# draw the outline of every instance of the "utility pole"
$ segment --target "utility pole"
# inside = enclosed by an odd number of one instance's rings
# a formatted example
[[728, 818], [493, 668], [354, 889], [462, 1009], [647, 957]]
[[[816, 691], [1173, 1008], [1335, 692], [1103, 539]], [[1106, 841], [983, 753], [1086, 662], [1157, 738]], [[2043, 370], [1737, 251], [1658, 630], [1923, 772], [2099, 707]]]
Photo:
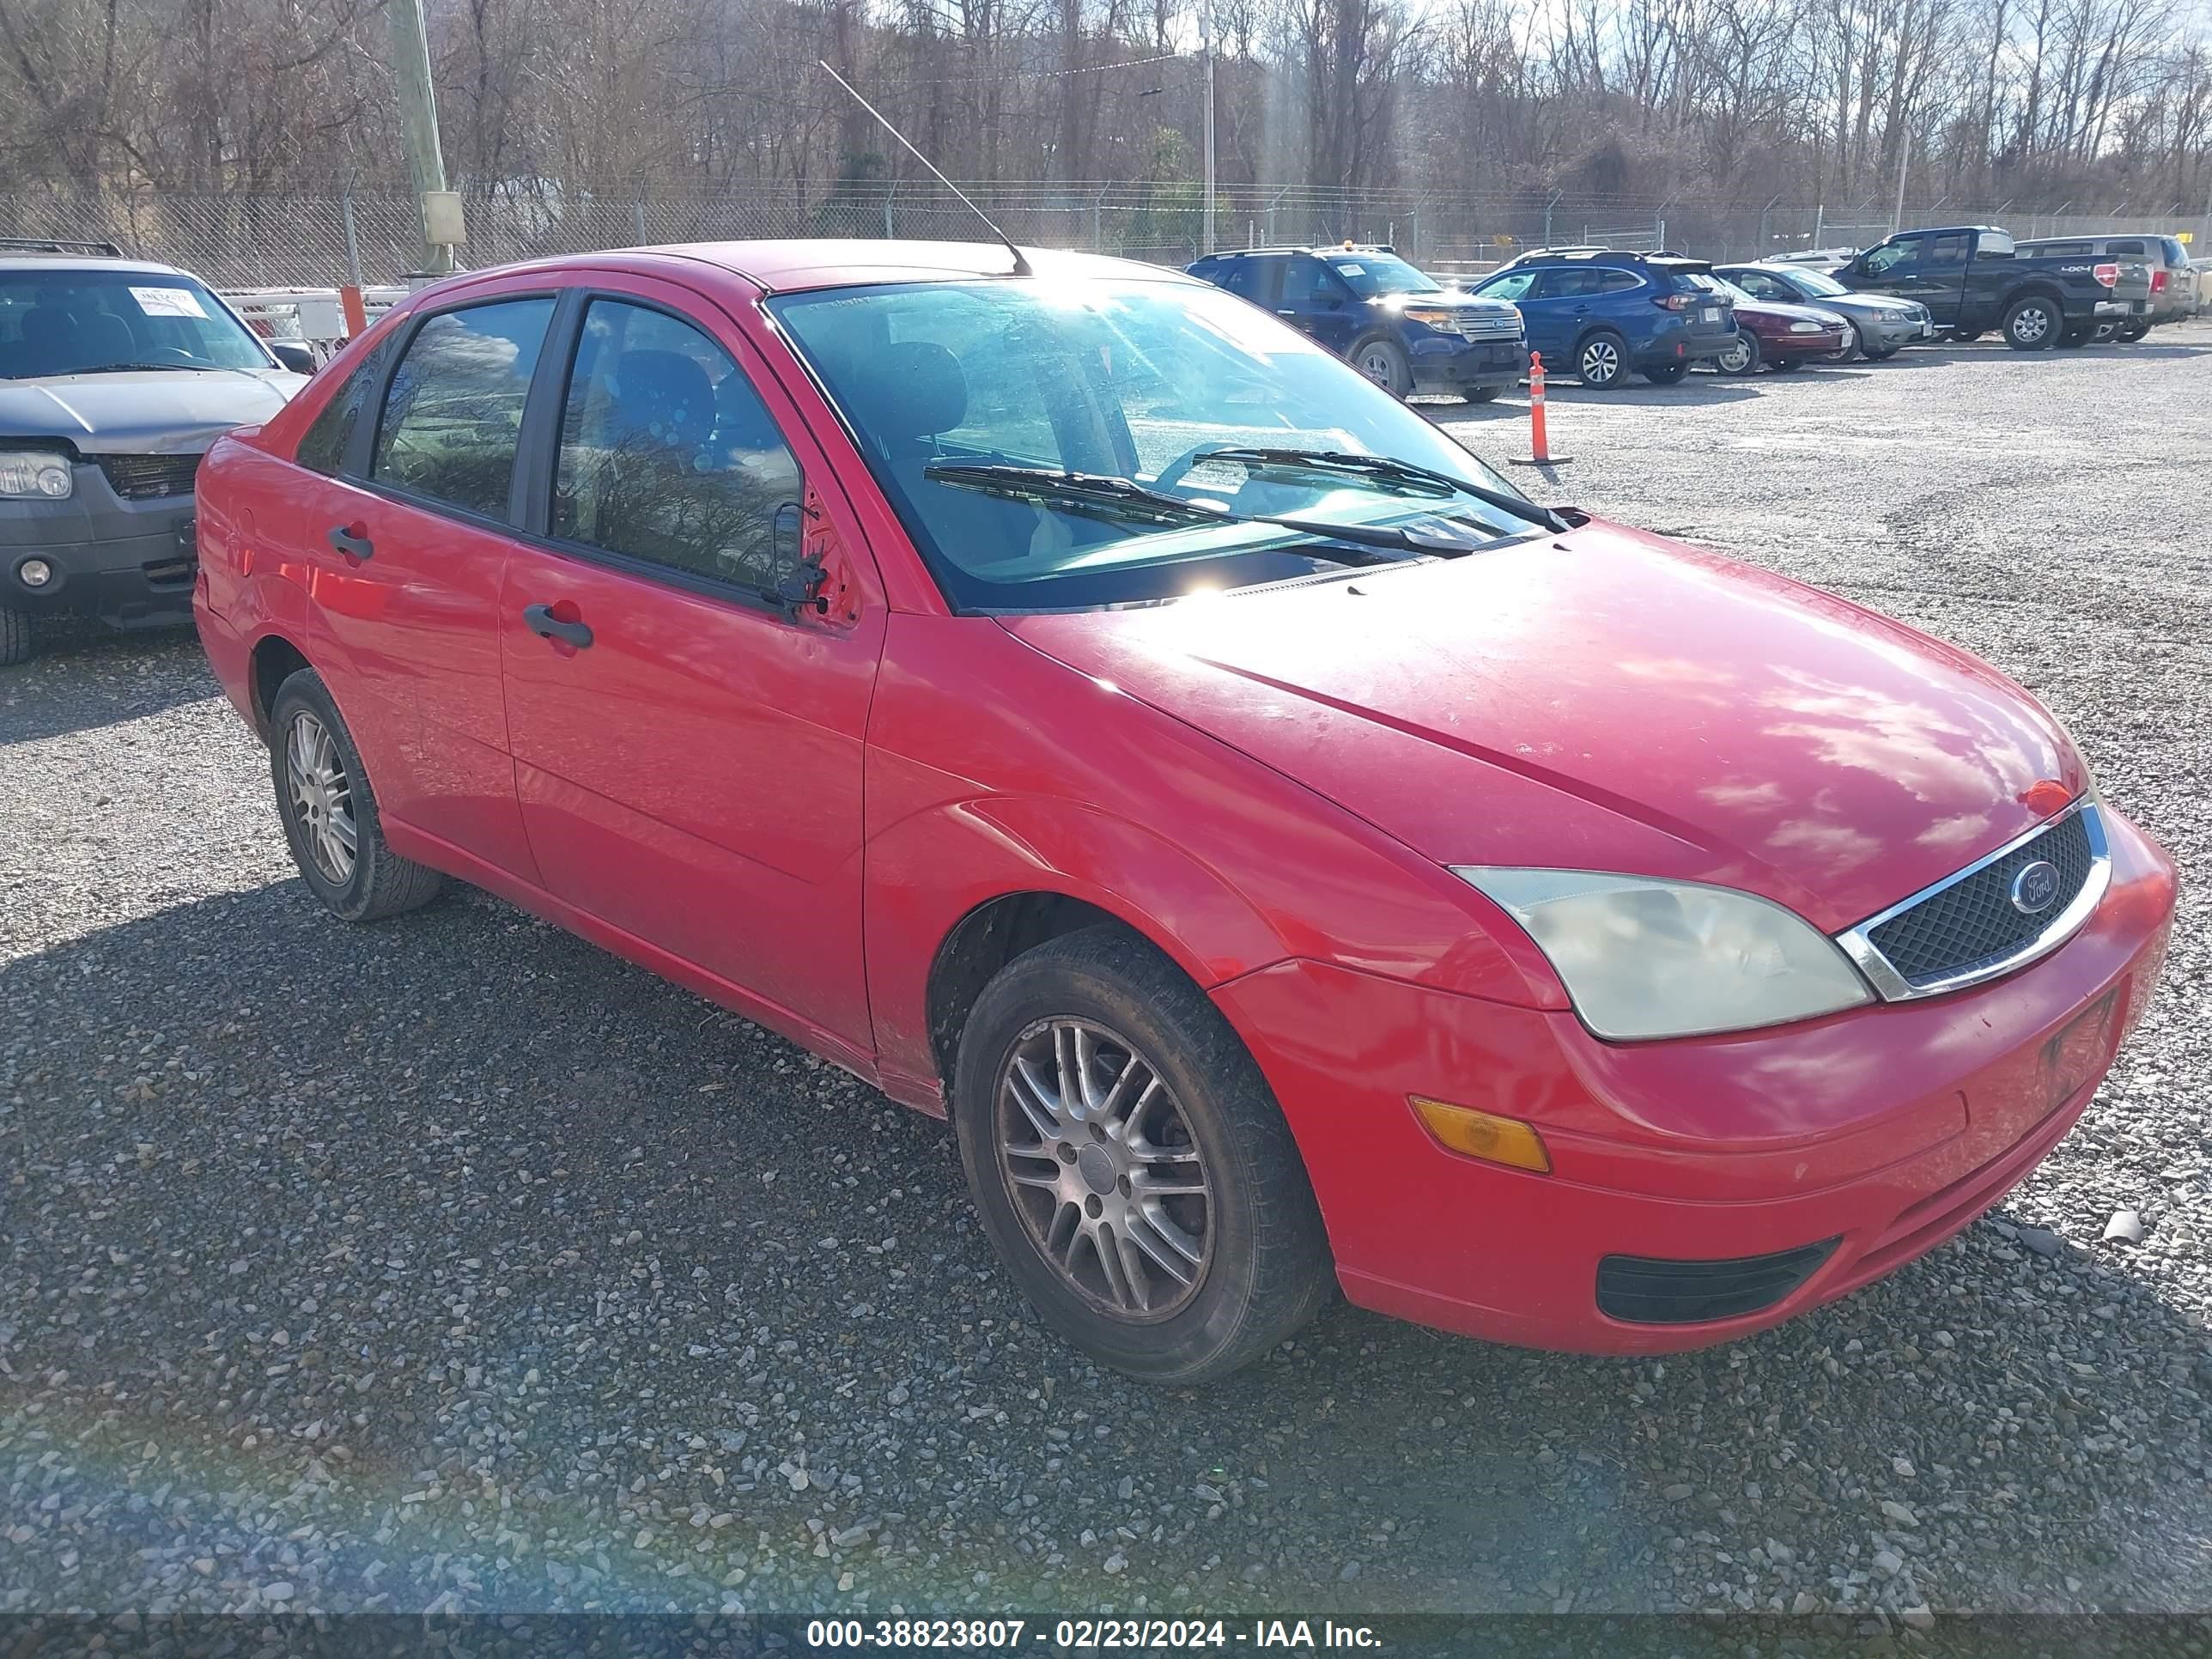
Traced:
[[1892, 228], [1893, 234], [1902, 229], [1902, 216], [1907, 170], [1911, 141], [1909, 132], [1901, 137], [1899, 171]]
[[1202, 27], [1204, 34], [1203, 186], [1204, 223], [1201, 238], [1201, 252], [1209, 254], [1216, 251], [1215, 229], [1216, 195], [1215, 77], [1214, 18], [1210, 3], [1202, 9]]
[[425, 21], [421, 0], [386, 0], [391, 32], [392, 65], [412, 185], [417, 197], [422, 245], [420, 273], [433, 276], [450, 275], [456, 268], [454, 246], [465, 239], [459, 198], [448, 191], [442, 161]]

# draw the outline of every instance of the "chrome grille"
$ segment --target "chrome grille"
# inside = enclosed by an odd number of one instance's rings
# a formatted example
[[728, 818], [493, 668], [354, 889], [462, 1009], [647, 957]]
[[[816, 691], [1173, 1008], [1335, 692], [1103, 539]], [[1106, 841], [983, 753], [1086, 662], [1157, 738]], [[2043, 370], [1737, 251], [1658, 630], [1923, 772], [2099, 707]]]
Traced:
[[142, 500], [188, 495], [193, 491], [195, 474], [202, 456], [197, 453], [182, 454], [107, 454], [88, 457], [98, 464], [117, 496], [128, 500]]
[[[2045, 825], [1839, 937], [1839, 941], [1887, 999], [1899, 1000], [1956, 989], [2004, 974], [2056, 948], [2085, 921], [2109, 882], [2110, 866], [2101, 818], [2094, 802], [2083, 801]], [[2031, 915], [2013, 901], [2014, 883], [2029, 866], [2045, 860], [2057, 871], [2056, 894]]]
[[1455, 330], [1471, 341], [1513, 340], [1521, 336], [1522, 325], [1517, 313], [1498, 313], [1477, 312], [1458, 313], [1455, 319]]

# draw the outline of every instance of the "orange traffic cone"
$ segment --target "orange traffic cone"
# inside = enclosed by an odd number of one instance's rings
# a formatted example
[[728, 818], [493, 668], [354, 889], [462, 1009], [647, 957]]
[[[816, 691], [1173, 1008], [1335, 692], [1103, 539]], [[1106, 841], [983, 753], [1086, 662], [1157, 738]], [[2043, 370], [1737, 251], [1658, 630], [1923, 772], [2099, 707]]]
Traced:
[[1545, 467], [1570, 462], [1571, 456], [1553, 456], [1549, 450], [1547, 422], [1544, 369], [1540, 352], [1531, 352], [1528, 380], [1530, 397], [1531, 453], [1528, 456], [1510, 458], [1512, 465]]

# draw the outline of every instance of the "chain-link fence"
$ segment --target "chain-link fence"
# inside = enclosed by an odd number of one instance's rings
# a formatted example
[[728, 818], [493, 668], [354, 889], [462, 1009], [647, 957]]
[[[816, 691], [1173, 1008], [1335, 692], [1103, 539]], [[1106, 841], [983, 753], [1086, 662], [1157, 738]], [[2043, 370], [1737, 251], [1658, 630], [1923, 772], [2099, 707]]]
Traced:
[[[1892, 228], [1887, 203], [1746, 205], [1686, 200], [1650, 204], [1540, 191], [1492, 196], [1233, 185], [1217, 192], [1214, 246], [1389, 241], [1414, 259], [1456, 271], [1480, 268], [1534, 246], [1576, 244], [1674, 249], [1715, 259], [1741, 259], [1812, 246], [1865, 246]], [[396, 283], [417, 264], [418, 216], [412, 196], [388, 191], [278, 197], [22, 189], [0, 197], [0, 236], [112, 240], [132, 254], [167, 260], [228, 289]], [[465, 191], [465, 264], [480, 267], [554, 254], [648, 244], [800, 236], [886, 236], [973, 240], [986, 234], [971, 213], [939, 185], [875, 182], [820, 189], [750, 185], [712, 191], [651, 185], [619, 192], [573, 192], [548, 185]], [[1000, 183], [965, 187], [1011, 236], [1029, 246], [1082, 249], [1179, 266], [1197, 257], [1206, 243], [1200, 186], [1178, 182], [1080, 185]], [[2194, 230], [2198, 247], [2212, 247], [2212, 227], [2183, 213], [2101, 215], [1941, 203], [1906, 206], [1904, 224], [1998, 222], [2021, 236]]]

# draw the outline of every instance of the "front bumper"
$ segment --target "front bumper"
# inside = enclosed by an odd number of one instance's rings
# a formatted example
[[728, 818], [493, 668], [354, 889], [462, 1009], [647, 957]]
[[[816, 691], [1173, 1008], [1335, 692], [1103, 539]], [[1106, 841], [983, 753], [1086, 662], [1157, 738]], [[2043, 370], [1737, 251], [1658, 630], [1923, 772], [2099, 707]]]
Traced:
[[[1868, 1006], [1795, 1027], [1638, 1045], [1598, 1042], [1569, 1014], [1508, 1006], [1314, 962], [1288, 961], [1217, 988], [1215, 1000], [1251, 1045], [1297, 1137], [1349, 1298], [1366, 1307], [1458, 1333], [1545, 1348], [1618, 1354], [1695, 1348], [1766, 1328], [1886, 1274], [1956, 1233], [2011, 1191], [2078, 1118], [2154, 987], [2173, 910], [2174, 867], [2132, 824], [2109, 811], [2114, 881], [2084, 930], [2054, 954], [2008, 977], [1947, 997]], [[1805, 1250], [1826, 1246], [1795, 1285], [1753, 1311], [1682, 1322], [1642, 1322], [1601, 1311], [1600, 1274], [1609, 1257], [1708, 1266]], [[1532, 1174], [1448, 1153], [1426, 1134], [1406, 1103], [1418, 1094], [1535, 1123], [1551, 1153], [1553, 1173]]]
[[1510, 388], [1526, 377], [1530, 360], [1525, 340], [1471, 341], [1432, 331], [1429, 337], [1409, 341], [1409, 356], [1416, 393], [1458, 392], [1493, 387]]
[[1841, 330], [1818, 335], [1781, 335], [1760, 337], [1761, 352], [1769, 359], [1823, 356], [1842, 349], [1845, 337]]
[[[97, 465], [81, 461], [73, 467], [74, 492], [64, 501], [0, 499], [0, 605], [39, 614], [70, 614], [90, 617], [122, 629], [179, 624], [188, 621], [196, 566], [192, 494], [127, 501], [115, 495]], [[30, 586], [19, 574], [26, 559], [42, 559], [55, 574], [43, 586]]]

